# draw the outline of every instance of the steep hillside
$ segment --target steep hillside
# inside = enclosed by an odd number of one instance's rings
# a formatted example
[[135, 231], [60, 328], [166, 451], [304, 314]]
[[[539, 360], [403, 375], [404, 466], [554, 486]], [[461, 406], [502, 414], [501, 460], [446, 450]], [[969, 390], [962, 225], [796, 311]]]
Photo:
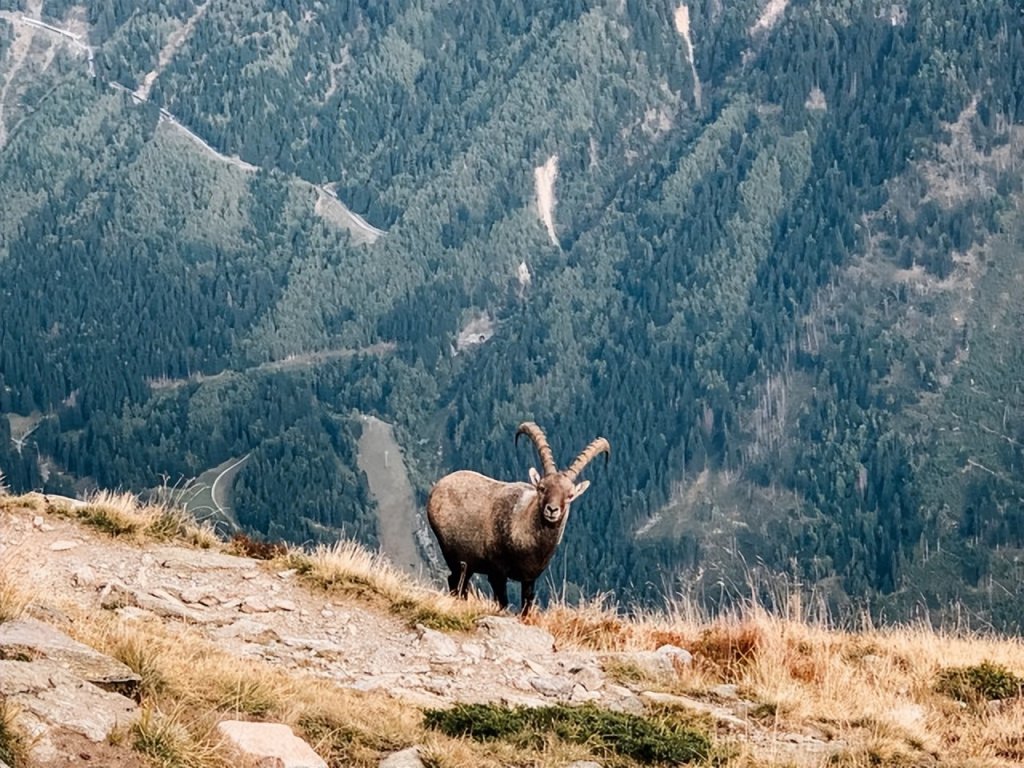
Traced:
[[[437, 475], [456, 466], [522, 479], [532, 455], [514, 452], [512, 432], [526, 418], [544, 425], [562, 462], [601, 433], [611, 440], [616, 461], [577, 509], [546, 589], [572, 598], [612, 590], [626, 603], [661, 603], [680, 593], [714, 607], [784, 580], [837, 614], [938, 615], [952, 605], [1003, 628], [1020, 628], [1024, 418], [1020, 393], [1024, 20], [1014, 7], [984, 2], [760, 2], [366, 2], [339, 0], [277, 4], [220, 0], [145, 3], [6, 0], [0, 20], [2, 110], [0, 264], [4, 277], [0, 321], [0, 464], [16, 488], [179, 487], [247, 454], [229, 490], [234, 514], [248, 531], [304, 543], [351, 535], [373, 546], [382, 539], [357, 450], [363, 415], [393, 423], [419, 500]], [[488, 331], [465, 343], [481, 317]]]
[[101, 494], [84, 502], [35, 494], [0, 498], [0, 758], [12, 768], [48, 768], [80, 761], [127, 768], [152, 765], [209, 768], [236, 765], [237, 721], [286, 725], [312, 746], [302, 764], [334, 766], [622, 766], [711, 765], [738, 768], [893, 765], [1004, 767], [1020, 763], [1024, 653], [1018, 641], [905, 627], [849, 632], [799, 620], [772, 618], [756, 605], [714, 622], [655, 613], [627, 622], [597, 603], [581, 609], [553, 606], [525, 624], [475, 597], [461, 603], [407, 578], [386, 560], [349, 543], [309, 552], [275, 550], [243, 539], [226, 546], [167, 506], [141, 506], [129, 495]]

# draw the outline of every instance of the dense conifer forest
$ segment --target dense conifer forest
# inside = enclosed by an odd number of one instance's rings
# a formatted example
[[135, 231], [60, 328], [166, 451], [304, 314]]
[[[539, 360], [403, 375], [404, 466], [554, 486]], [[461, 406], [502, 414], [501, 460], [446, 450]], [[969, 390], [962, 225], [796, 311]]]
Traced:
[[[521, 480], [537, 458], [511, 441], [518, 422], [542, 423], [562, 463], [599, 434], [612, 441], [613, 463], [586, 470], [594, 486], [575, 511], [547, 587], [569, 598], [612, 591], [625, 605], [692, 596], [711, 607], [756, 590], [769, 599], [797, 590], [835, 616], [942, 617], [963, 607], [974, 621], [1018, 631], [1024, 603], [1024, 346], [1024, 15], [1016, 4], [982, 0], [673, 2], [508, 0], [227, 0], [144, 2], [2, 0], [0, 25], [0, 414], [0, 467], [13, 487], [69, 492], [94, 484], [147, 492], [247, 455], [232, 488], [238, 522], [255, 534], [303, 542], [347, 535], [377, 543], [373, 501], [355, 459], [361, 413], [395, 423], [421, 501], [434, 478], [456, 466]], [[22, 13], [82, 34], [83, 46], [23, 23]], [[484, 343], [456, 345], [461, 330], [484, 318]]]

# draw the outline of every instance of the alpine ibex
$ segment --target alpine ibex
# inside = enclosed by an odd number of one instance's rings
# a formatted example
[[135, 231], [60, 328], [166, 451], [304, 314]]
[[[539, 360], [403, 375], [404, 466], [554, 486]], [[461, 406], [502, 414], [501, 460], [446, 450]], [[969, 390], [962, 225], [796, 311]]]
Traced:
[[523, 586], [521, 615], [525, 616], [533, 605], [535, 581], [548, 565], [563, 535], [571, 502], [580, 497], [590, 485], [589, 481], [575, 482], [578, 475], [599, 453], [605, 453], [606, 464], [610, 453], [610, 444], [603, 436], [591, 442], [566, 470], [559, 471], [543, 431], [534, 422], [524, 422], [517, 428], [515, 439], [524, 434], [531, 439], [538, 451], [543, 470], [543, 476], [532, 466], [529, 471], [530, 482], [502, 482], [472, 471], [458, 471], [441, 478], [431, 490], [427, 504], [428, 521], [438, 541], [445, 561], [451, 572], [448, 581], [451, 594], [465, 597], [472, 577], [476, 572], [487, 576], [495, 598], [503, 609], [508, 605], [507, 582], [510, 578]]

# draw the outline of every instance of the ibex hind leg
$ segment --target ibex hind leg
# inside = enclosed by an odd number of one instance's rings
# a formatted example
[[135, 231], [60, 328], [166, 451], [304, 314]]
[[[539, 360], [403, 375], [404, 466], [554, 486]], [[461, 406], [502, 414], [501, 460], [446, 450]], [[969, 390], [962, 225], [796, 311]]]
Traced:
[[503, 576], [493, 575], [489, 575], [488, 580], [491, 586], [494, 598], [502, 609], [506, 609], [509, 603], [507, 592], [507, 578]]

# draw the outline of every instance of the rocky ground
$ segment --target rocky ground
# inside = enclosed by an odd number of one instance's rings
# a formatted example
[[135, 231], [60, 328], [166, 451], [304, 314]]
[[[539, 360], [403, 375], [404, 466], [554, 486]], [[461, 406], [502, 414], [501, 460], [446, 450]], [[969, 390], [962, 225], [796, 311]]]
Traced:
[[284, 570], [269, 562], [204, 549], [120, 540], [48, 511], [17, 508], [0, 512], [0, 566], [27, 584], [34, 604], [20, 619], [0, 624], [0, 693], [16, 705], [23, 725], [33, 734], [32, 765], [53, 766], [75, 763], [121, 766], [143, 765], [136, 753], [108, 744], [107, 733], [139, 715], [131, 696], [133, 673], [123, 665], [69, 639], [62, 631], [70, 621], [64, 611], [115, 611], [128, 620], [161, 621], [169, 626], [188, 624], [234, 656], [260, 659], [299, 674], [319, 676], [359, 691], [379, 690], [418, 706], [445, 706], [457, 702], [500, 702], [529, 705], [593, 702], [614, 710], [642, 713], [649, 702], [666, 702], [710, 715], [720, 732], [814, 765], [838, 747], [814, 733], [772, 733], [747, 716], [753, 704], [740, 699], [735, 686], [723, 685], [702, 699], [681, 697], [618, 682], [605, 670], [622, 662], [647, 671], [651, 680], [692, 662], [688, 651], [668, 645], [656, 651], [607, 654], [559, 648], [550, 633], [511, 616], [484, 616], [472, 633], [442, 633], [308, 587], [294, 570]]

